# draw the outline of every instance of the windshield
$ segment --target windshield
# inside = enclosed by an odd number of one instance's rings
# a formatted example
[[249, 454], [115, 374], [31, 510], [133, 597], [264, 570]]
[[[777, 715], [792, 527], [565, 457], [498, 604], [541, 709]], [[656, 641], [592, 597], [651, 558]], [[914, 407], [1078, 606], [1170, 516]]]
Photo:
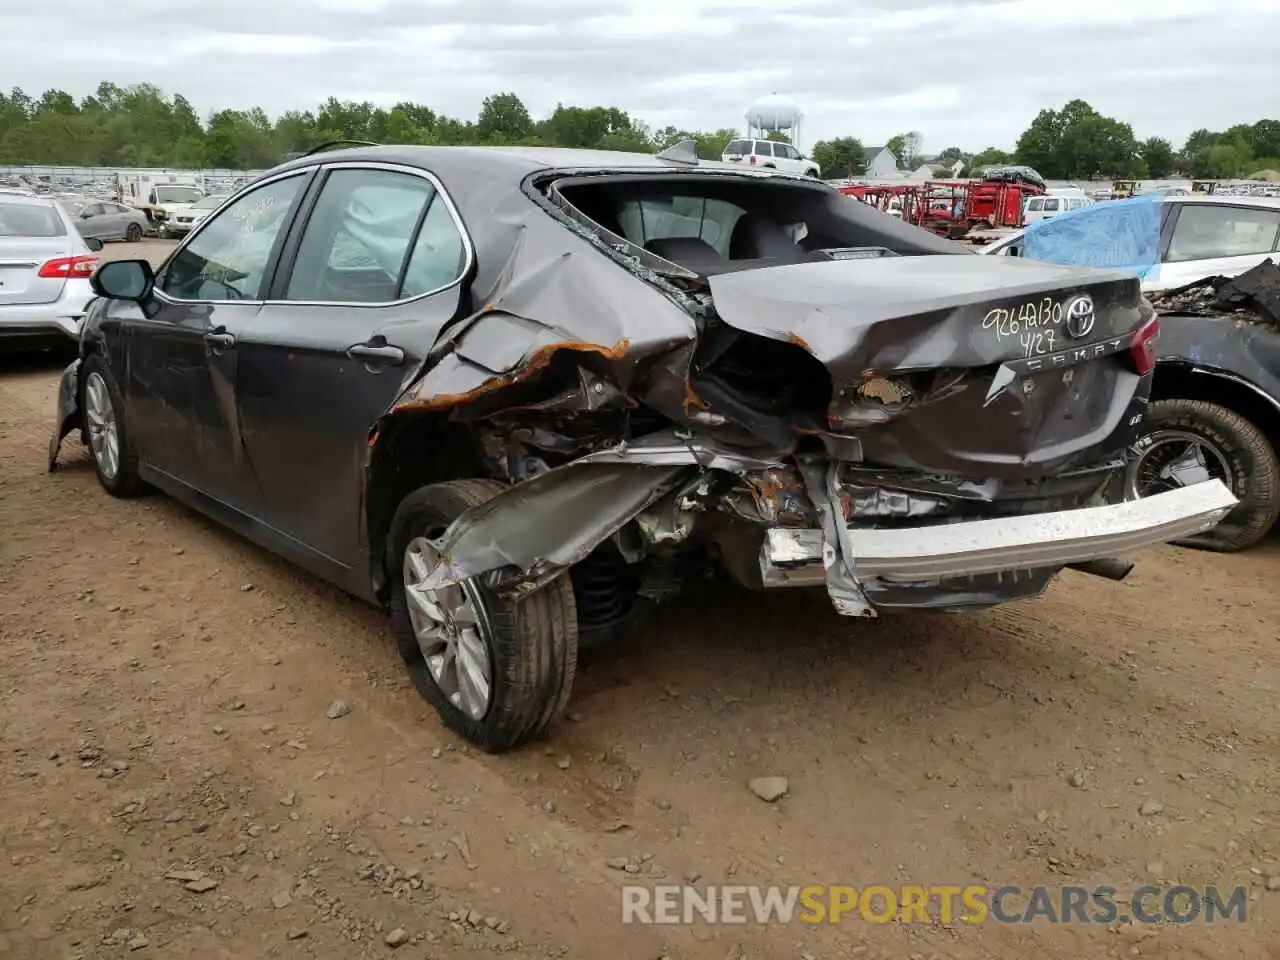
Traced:
[[195, 203], [202, 198], [201, 192], [193, 187], [169, 185], [160, 185], [155, 188], [158, 203]]
[[0, 236], [9, 237], [31, 237], [48, 238], [66, 236], [66, 231], [62, 221], [52, 206], [34, 203], [6, 203], [0, 197]]
[[223, 203], [227, 198], [224, 196], [210, 196], [205, 197], [194, 204], [192, 209], [201, 210], [210, 210], [215, 209]]

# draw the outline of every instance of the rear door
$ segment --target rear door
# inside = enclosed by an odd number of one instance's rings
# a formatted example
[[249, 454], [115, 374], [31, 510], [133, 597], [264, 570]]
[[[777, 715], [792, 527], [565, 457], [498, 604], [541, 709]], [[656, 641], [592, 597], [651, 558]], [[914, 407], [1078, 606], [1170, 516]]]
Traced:
[[61, 295], [67, 274], [57, 269], [57, 261], [72, 255], [74, 241], [65, 224], [50, 202], [0, 196], [0, 305], [37, 304], [54, 302]]
[[234, 391], [237, 375], [237, 339], [260, 308], [290, 220], [301, 202], [312, 171], [307, 170], [272, 179], [242, 195], [178, 248], [161, 270], [156, 283], [156, 309], [149, 317], [135, 304], [111, 300], [108, 316], [119, 316], [128, 329], [127, 398], [128, 426], [144, 464], [216, 503], [252, 515], [259, 507], [258, 489], [242, 445]]
[[1239, 275], [1276, 253], [1280, 241], [1280, 208], [1216, 203], [1174, 201], [1171, 205], [1174, 209], [1166, 228], [1158, 280], [1147, 284], [1148, 289], [1171, 289], [1206, 277]]
[[368, 589], [367, 563], [363, 551], [363, 491], [370, 430], [424, 358], [442, 327], [460, 311], [463, 280], [473, 256], [460, 220], [440, 181], [421, 169], [386, 164], [338, 163], [326, 165], [316, 200], [290, 236], [270, 298], [239, 338], [238, 400], [245, 447], [263, 492], [262, 520], [303, 546], [341, 582], [345, 568]]

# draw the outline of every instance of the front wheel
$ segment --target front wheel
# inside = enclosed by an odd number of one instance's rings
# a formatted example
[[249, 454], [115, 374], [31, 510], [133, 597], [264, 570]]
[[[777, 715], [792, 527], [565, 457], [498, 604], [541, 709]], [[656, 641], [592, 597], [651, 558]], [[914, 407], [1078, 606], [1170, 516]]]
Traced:
[[434, 707], [447, 727], [489, 752], [496, 753], [522, 745], [545, 734], [555, 717], [567, 703], [576, 671], [578, 648], [577, 618], [572, 584], [566, 573], [531, 595], [515, 601], [503, 599], [476, 577], [441, 589], [423, 585], [442, 562], [434, 543], [458, 515], [505, 489], [501, 484], [485, 480], [461, 480], [427, 486], [412, 493], [400, 504], [392, 523], [389, 550], [392, 625], [398, 649], [420, 694]]
[[1205, 401], [1177, 399], [1153, 402], [1149, 407], [1126, 476], [1126, 495], [1130, 498], [1147, 496], [1215, 478], [1223, 482], [1240, 502], [1214, 529], [1178, 543], [1221, 552], [1235, 552], [1248, 548], [1265, 536], [1280, 514], [1280, 464], [1271, 443], [1258, 427], [1233, 410]]
[[814, 168], [810, 168], [805, 171], [804, 176], [816, 179], [819, 177], [819, 171]]

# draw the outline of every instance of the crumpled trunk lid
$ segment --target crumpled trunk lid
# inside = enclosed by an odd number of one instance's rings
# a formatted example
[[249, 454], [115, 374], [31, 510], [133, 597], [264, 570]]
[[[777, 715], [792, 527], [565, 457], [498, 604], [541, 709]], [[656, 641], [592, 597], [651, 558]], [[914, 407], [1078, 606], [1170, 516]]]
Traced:
[[741, 332], [794, 345], [818, 360], [832, 379], [832, 399], [820, 428], [859, 440], [866, 463], [981, 477], [1032, 478], [1064, 469], [1086, 457], [1097, 460], [1099, 449], [1127, 416], [1133, 399], [1150, 385], [1132, 366], [1127, 352], [1136, 332], [1152, 314], [1141, 298], [1139, 280], [1125, 274], [1017, 260], [959, 256], [916, 256], [805, 263], [729, 272], [708, 278], [715, 309], [722, 322]]

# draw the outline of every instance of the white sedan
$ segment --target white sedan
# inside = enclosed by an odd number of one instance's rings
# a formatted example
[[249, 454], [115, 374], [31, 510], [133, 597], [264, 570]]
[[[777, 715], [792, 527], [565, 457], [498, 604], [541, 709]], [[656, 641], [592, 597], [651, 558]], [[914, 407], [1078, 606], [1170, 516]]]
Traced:
[[[1147, 268], [1143, 274], [1143, 291], [1149, 294], [1172, 289], [1212, 276], [1237, 276], [1280, 252], [1280, 198], [1236, 196], [1182, 196], [1168, 195], [1151, 200], [1160, 204], [1158, 223], [1153, 219]], [[1117, 240], [1113, 232], [1087, 230], [1089, 221], [1112, 217], [1117, 204], [1133, 201], [1103, 202], [1032, 228], [1062, 230], [1064, 225], [1075, 223], [1086, 229], [1074, 231], [1073, 241], [1097, 244], [1097, 250], [1079, 250], [1070, 262], [1081, 265], [1120, 266], [1107, 248]], [[1024, 256], [1024, 229], [980, 250], [983, 255]]]

